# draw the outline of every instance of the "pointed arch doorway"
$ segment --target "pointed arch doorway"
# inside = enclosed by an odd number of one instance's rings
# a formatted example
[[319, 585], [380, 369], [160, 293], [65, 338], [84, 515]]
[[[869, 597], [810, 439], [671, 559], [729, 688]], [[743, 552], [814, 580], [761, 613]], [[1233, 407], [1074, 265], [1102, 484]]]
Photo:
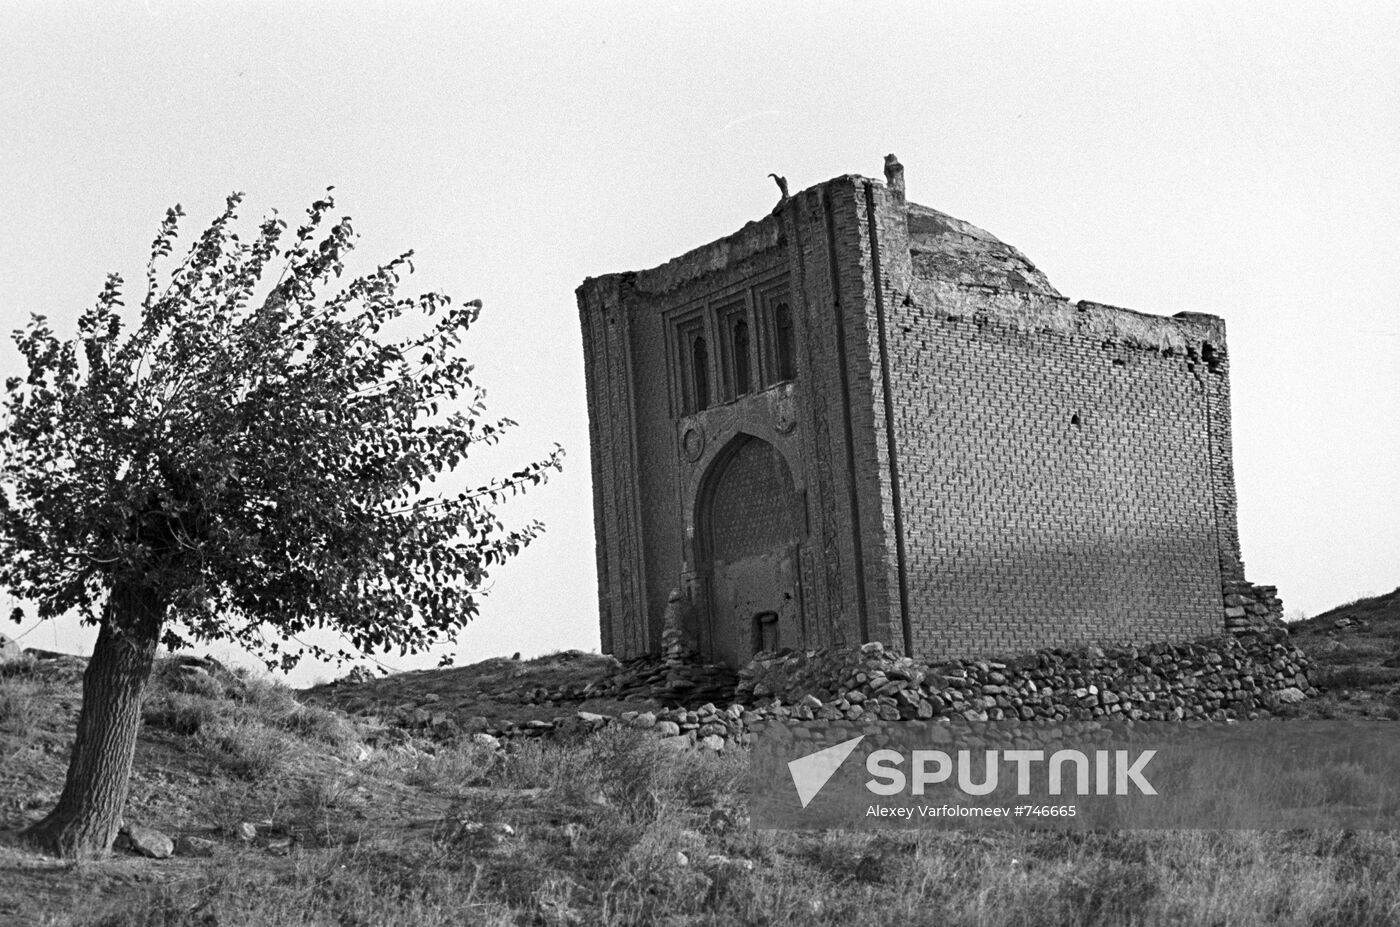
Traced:
[[696, 513], [697, 539], [701, 569], [706, 578], [708, 608], [701, 617], [700, 644], [708, 660], [738, 667], [759, 651], [802, 646], [805, 634], [802, 617], [800, 563], [806, 523], [804, 506], [784, 457], [773, 445], [757, 437], [741, 434], [716, 456], [700, 484]]

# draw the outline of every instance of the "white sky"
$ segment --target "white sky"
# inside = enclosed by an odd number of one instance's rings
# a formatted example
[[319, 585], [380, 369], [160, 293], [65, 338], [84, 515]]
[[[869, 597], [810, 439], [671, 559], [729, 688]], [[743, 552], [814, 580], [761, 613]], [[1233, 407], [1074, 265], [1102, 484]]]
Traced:
[[[794, 191], [846, 172], [878, 177], [887, 151], [905, 163], [910, 198], [982, 226], [1025, 252], [1065, 295], [1166, 314], [1188, 309], [1223, 315], [1229, 326], [1241, 532], [1250, 579], [1279, 586], [1288, 610], [1311, 613], [1400, 584], [1400, 318], [1392, 274], [1400, 248], [1400, 6], [1392, 4], [1192, 3], [695, 4], [43, 3], [0, 0], [0, 331], [45, 312], [67, 331], [113, 269], [136, 281], [164, 208], [182, 202], [192, 232], [214, 215], [229, 190], [246, 190], [249, 221], [274, 207], [294, 217], [328, 184], [360, 233], [366, 263], [416, 248], [416, 285], [487, 303], [471, 349], [494, 412], [522, 421], [502, 466], [565, 444], [567, 472], [511, 511], [547, 520], [547, 536], [504, 570], [458, 651], [459, 659], [598, 646], [586, 413], [574, 289], [585, 276], [654, 265], [763, 216], [777, 199], [768, 171], [786, 175]], [[92, 636], [62, 622], [29, 632], [26, 646], [85, 650]], [[0, 368], [8, 376], [20, 361], [6, 338]], [[436, 663], [393, 656], [384, 661], [399, 669]], [[333, 674], [308, 666], [298, 681]]]

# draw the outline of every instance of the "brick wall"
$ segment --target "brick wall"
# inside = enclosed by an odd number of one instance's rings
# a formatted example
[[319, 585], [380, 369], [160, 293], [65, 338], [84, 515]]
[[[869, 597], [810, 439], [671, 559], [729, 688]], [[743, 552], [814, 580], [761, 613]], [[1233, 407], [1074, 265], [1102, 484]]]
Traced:
[[589, 412], [601, 639], [604, 652], [635, 654], [647, 650], [645, 613], [646, 591], [641, 555], [644, 539], [640, 507], [633, 390], [629, 359], [628, 312], [623, 300], [630, 283], [627, 274], [586, 281], [577, 291], [584, 339], [586, 383]]
[[[883, 185], [871, 184], [866, 205], [880, 261], [872, 270], [872, 327], [884, 317], [886, 354], [872, 353], [872, 365], [887, 371], [889, 404], [879, 383], [872, 399], [895, 427], [892, 443], [876, 414], [887, 561], [896, 575], [902, 539], [905, 597], [913, 653], [924, 659], [1089, 643], [1132, 643], [1207, 635], [1222, 630], [1221, 567], [1238, 556], [1228, 444], [1228, 400], [1222, 325], [1210, 316], [1168, 319], [1031, 292], [1008, 292], [939, 277], [910, 260], [903, 201]], [[902, 525], [893, 524], [896, 473]]]
[[656, 311], [639, 311], [638, 303], [631, 303], [631, 352], [635, 399], [641, 517], [648, 542], [642, 551], [647, 594], [642, 613], [647, 626], [646, 651], [654, 652], [659, 648], [663, 614], [669, 592], [679, 585], [683, 519], [678, 488], [678, 457], [668, 391], [666, 339], [660, 316]]
[[825, 185], [797, 193], [778, 211], [789, 243], [789, 272], [797, 313], [797, 435], [806, 474], [808, 526], [803, 572], [803, 604], [810, 636], [809, 646], [832, 646], [858, 642], [868, 637], [869, 608], [865, 540], [855, 526], [860, 518], [859, 495], [853, 488], [852, 477], [859, 446], [867, 431], [859, 416], [868, 413], [868, 403], [851, 401], [853, 385], [862, 371], [848, 343], [864, 316], [864, 296], [858, 274], [853, 280], [850, 266], [843, 267], [838, 256], [843, 235], [836, 222], [838, 212]]
[[1210, 478], [1210, 444], [1204, 389], [1182, 359], [1106, 346], [1074, 333], [1017, 331], [1004, 322], [931, 318], [922, 333], [899, 344], [897, 426], [901, 432], [911, 614], [917, 655], [933, 657], [1095, 642], [1124, 643], [1211, 634], [1222, 629], [1216, 525]]

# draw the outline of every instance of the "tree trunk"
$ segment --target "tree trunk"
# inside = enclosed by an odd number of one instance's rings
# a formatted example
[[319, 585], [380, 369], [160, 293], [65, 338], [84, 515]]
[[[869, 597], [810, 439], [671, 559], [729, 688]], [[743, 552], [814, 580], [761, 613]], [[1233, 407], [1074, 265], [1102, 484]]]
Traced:
[[56, 807], [24, 836], [42, 851], [66, 858], [78, 858], [105, 853], [116, 837], [127, 795], [141, 713], [144, 690], [152, 669], [165, 608], [150, 590], [139, 587], [120, 587], [112, 589], [91, 659], [84, 674], [82, 706], [64, 789]]

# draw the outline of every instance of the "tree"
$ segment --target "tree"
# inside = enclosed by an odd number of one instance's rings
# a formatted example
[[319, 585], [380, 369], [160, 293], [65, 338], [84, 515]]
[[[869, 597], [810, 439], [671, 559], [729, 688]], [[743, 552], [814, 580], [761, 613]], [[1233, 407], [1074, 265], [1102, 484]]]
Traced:
[[[29, 374], [7, 379], [0, 430], [0, 582], [50, 617], [76, 611], [99, 630], [84, 680], [82, 708], [64, 790], [56, 806], [27, 836], [46, 851], [72, 858], [106, 850], [115, 836], [127, 791], [143, 696], [158, 644], [172, 649], [219, 639], [235, 641], [288, 669], [306, 652], [344, 660], [353, 652], [303, 643], [303, 632], [331, 628], [355, 651], [416, 652], [453, 637], [475, 614], [488, 570], [515, 555], [543, 529], [537, 522], [509, 530], [495, 512], [505, 496], [544, 481], [562, 463], [561, 447], [511, 474], [462, 493], [425, 485], [461, 467], [471, 449], [494, 444], [515, 422], [485, 418], [484, 396], [460, 350], [462, 335], [479, 313], [480, 302], [460, 304], [437, 292], [401, 297], [401, 276], [412, 271], [411, 251], [334, 291], [355, 238], [349, 219], [327, 220], [334, 203], [329, 190], [292, 237], [275, 211], [247, 244], [234, 229], [242, 194], [234, 194], [176, 267], [164, 272], [179, 238], [180, 206], [168, 211], [152, 246], [138, 318], [123, 336], [123, 280], [111, 274], [92, 308], [80, 315], [76, 340], [60, 340], [39, 315], [14, 336]], [[419, 333], [391, 339], [385, 330], [412, 321]]]

